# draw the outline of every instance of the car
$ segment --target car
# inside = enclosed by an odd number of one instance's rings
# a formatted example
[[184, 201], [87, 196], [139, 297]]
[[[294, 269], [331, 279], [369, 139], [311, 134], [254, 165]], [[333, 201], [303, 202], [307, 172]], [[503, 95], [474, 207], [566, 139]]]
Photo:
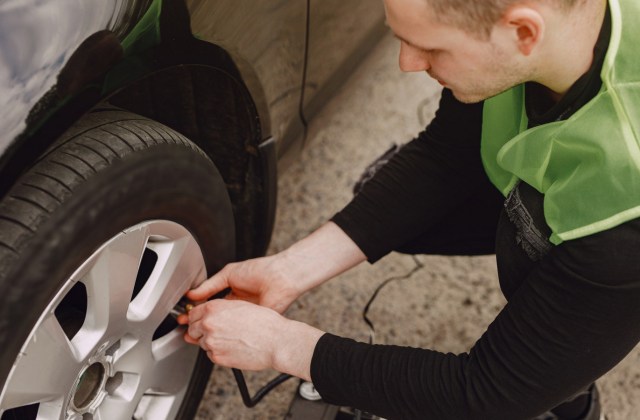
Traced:
[[0, 0], [0, 350], [0, 419], [192, 419], [213, 367], [204, 353], [183, 341], [184, 330], [174, 319], [184, 294], [231, 261], [260, 256], [266, 252], [274, 222], [277, 175], [296, 160], [304, 145], [306, 125], [385, 32], [383, 4], [366, 0], [249, 1], [243, 0]]

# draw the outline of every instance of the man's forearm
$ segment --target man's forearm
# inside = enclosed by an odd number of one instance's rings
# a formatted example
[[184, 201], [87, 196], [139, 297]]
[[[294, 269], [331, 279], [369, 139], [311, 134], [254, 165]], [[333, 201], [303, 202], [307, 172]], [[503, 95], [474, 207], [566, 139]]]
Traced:
[[303, 293], [342, 273], [366, 260], [366, 256], [354, 242], [333, 222], [328, 222], [307, 237], [301, 240], [282, 252], [278, 263], [283, 265], [282, 269], [287, 271], [290, 278], [295, 279], [298, 290]]

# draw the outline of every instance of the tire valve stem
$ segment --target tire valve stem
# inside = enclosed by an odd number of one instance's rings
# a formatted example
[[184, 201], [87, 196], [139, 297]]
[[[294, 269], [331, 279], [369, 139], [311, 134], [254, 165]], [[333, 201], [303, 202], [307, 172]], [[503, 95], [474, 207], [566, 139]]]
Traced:
[[194, 303], [184, 297], [170, 310], [169, 314], [175, 318], [183, 314], [187, 314], [195, 307]]

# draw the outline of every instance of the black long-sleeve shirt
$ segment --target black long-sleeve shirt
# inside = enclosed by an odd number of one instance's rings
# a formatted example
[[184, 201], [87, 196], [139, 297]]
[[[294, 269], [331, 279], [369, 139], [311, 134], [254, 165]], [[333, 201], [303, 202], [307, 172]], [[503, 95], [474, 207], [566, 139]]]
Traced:
[[[387, 418], [454, 419], [528, 419], [554, 407], [590, 384], [617, 364], [640, 341], [640, 220], [631, 221], [609, 230], [553, 246], [547, 240], [549, 229], [544, 220], [541, 194], [522, 182], [509, 197], [495, 236], [495, 248], [501, 287], [508, 303], [468, 353], [456, 355], [429, 350], [383, 345], [368, 345], [325, 333], [315, 348], [311, 369], [313, 382], [325, 400], [334, 404], [355, 406]], [[436, 116], [427, 129], [400, 151], [333, 220], [352, 238], [372, 262], [419, 236], [437, 230], [440, 222], [479, 193], [487, 194], [487, 181], [480, 159], [480, 135], [482, 120], [482, 104], [461, 104], [445, 89]], [[608, 42], [610, 28], [605, 24], [596, 49], [596, 59], [590, 71], [578, 81], [558, 104], [548, 107], [538, 85], [527, 85], [527, 110], [531, 125], [567, 118], [594, 95], [600, 87], [598, 75]], [[522, 218], [528, 218], [542, 242], [523, 232]]]

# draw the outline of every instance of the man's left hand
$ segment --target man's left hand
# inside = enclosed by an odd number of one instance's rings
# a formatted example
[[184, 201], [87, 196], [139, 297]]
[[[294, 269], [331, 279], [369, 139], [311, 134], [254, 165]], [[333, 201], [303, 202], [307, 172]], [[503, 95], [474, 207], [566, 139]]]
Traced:
[[222, 366], [254, 371], [272, 368], [308, 380], [310, 379], [310, 363], [315, 345], [323, 332], [305, 324], [287, 319], [273, 310], [244, 301], [236, 300], [216, 299], [196, 306], [189, 313], [178, 317], [179, 324], [190, 324], [184, 339], [189, 343], [199, 345], [213, 362]]

